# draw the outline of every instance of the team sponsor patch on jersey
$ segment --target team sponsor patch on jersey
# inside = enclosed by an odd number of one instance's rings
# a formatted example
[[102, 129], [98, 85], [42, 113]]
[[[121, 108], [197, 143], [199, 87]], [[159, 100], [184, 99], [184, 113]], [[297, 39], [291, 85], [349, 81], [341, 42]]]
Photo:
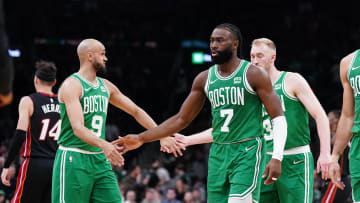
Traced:
[[241, 77], [235, 77], [234, 80], [234, 84], [238, 84], [241, 83], [242, 79]]
[[276, 84], [274, 87], [275, 90], [280, 89], [281, 89], [281, 84]]

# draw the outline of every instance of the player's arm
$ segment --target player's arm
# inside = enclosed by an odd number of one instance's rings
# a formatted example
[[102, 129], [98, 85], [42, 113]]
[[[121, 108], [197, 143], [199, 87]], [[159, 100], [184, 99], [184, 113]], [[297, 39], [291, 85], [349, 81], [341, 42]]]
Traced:
[[19, 153], [21, 147], [26, 137], [26, 133], [28, 129], [30, 121], [30, 118], [33, 113], [33, 103], [30, 97], [28, 96], [24, 96], [20, 101], [18, 108], [19, 116], [16, 129], [15, 134], [12, 138], [9, 145], [8, 156], [5, 161], [3, 170], [1, 176], [2, 181], [4, 185], [10, 186], [10, 175], [8, 171], [8, 169], [10, 165], [15, 158]]
[[[112, 83], [104, 78], [104, 81], [109, 91], [110, 95], [110, 103], [120, 109], [131, 115], [137, 122], [145, 128], [149, 129], [153, 128], [157, 126], [156, 122], [141, 108], [134, 103], [131, 99], [126, 96]], [[181, 149], [185, 150], [185, 146], [181, 143], [177, 143], [175, 139], [171, 137], [165, 137], [160, 140], [160, 143], [163, 150], [169, 153], [173, 153], [175, 157], [182, 154]]]
[[154, 141], [173, 134], [178, 132], [183, 129], [197, 116], [201, 109], [203, 105], [205, 100], [205, 96], [204, 87], [206, 82], [207, 76], [208, 71], [204, 71], [195, 78], [190, 93], [182, 105], [179, 112], [175, 115], [165, 121], [160, 125], [154, 128], [148, 130], [140, 134], [136, 135], [128, 135], [123, 138], [119, 138], [115, 143], [119, 144], [123, 144], [126, 151], [138, 148], [144, 143]]
[[64, 103], [66, 107], [66, 111], [75, 136], [76, 136], [85, 142], [93, 146], [103, 149], [104, 153], [110, 162], [115, 165], [122, 166], [124, 161], [122, 156], [120, 155], [112, 144], [96, 136], [92, 131], [85, 127], [84, 122], [84, 118], [82, 108], [80, 101], [80, 98], [82, 94], [82, 87], [80, 83], [77, 79], [73, 78], [69, 78], [65, 80], [60, 89], [59, 92], [60, 101]]
[[300, 74], [294, 73], [290, 73], [286, 76], [285, 80], [290, 82], [286, 82], [286, 88], [288, 92], [298, 98], [299, 100], [304, 106], [316, 122], [318, 135], [320, 140], [320, 155], [317, 162], [317, 172], [322, 171], [322, 178], [327, 180], [329, 168], [330, 154], [330, 131], [329, 122], [325, 111], [315, 95], [306, 81]]
[[114, 84], [109, 81], [105, 79], [104, 80], [104, 81], [108, 89], [110, 94], [110, 98], [109, 102], [116, 107], [124, 111], [130, 115], [141, 125], [145, 128], [148, 129], [156, 127], [157, 125], [153, 119], [141, 108], [138, 106], [130, 99], [121, 92]]
[[213, 128], [209, 128], [209, 129], [203, 131], [199, 133], [191, 134], [193, 135], [185, 136], [180, 134], [176, 134], [175, 136], [176, 140], [185, 144], [185, 146], [188, 146], [200, 144], [211, 143], [213, 142], [213, 138], [212, 133]]
[[346, 146], [352, 137], [351, 128], [352, 130], [354, 120], [354, 116], [355, 112], [354, 107], [355, 106], [354, 101], [353, 91], [347, 77], [347, 72], [354, 54], [353, 53], [345, 57], [344, 57], [340, 63], [340, 77], [344, 92], [343, 93], [343, 102], [341, 115], [339, 121], [334, 145], [331, 157], [330, 170], [330, 176], [332, 180], [339, 188], [343, 189], [345, 186], [343, 182], [341, 182], [341, 177], [340, 170], [338, 162], [339, 157], [343, 152]]
[[251, 64], [247, 72], [247, 79], [250, 85], [259, 97], [264, 105], [268, 113], [272, 120], [273, 128], [273, 141], [274, 145], [272, 158], [267, 165], [263, 178], [268, 174], [269, 174], [268, 178], [266, 179], [265, 184], [270, 184], [277, 180], [280, 175], [281, 171], [281, 162], [282, 158], [287, 135], [287, 125], [286, 120], [283, 114], [279, 97], [276, 93], [273, 88], [269, 77], [267, 73], [262, 69]]

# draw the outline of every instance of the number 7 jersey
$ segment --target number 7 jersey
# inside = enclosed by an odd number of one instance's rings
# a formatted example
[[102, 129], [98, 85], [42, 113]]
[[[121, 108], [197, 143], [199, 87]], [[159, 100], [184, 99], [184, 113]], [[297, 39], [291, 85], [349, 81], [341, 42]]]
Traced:
[[217, 65], [210, 67], [206, 84], [205, 85], [205, 92], [211, 104], [213, 135], [213, 142], [219, 144], [236, 142], [246, 138], [258, 137], [262, 137], [262, 105], [261, 101], [254, 90], [250, 86], [246, 78], [247, 71], [251, 64], [249, 61], [241, 60], [240, 64], [232, 74], [226, 77], [223, 77], [219, 74]]
[[[102, 78], [96, 77], [97, 83], [95, 86], [83, 78], [77, 73], [73, 73], [70, 77], [74, 77], [81, 83], [82, 87], [82, 96], [80, 97], [80, 101], [84, 118], [84, 123], [85, 127], [92, 131], [94, 136], [98, 136], [102, 139], [105, 139], [105, 129], [109, 97], [109, 92]], [[78, 148], [84, 150], [93, 152], [97, 152], [102, 151], [100, 148], [90, 145], [75, 136], [68, 117], [66, 108], [65, 104], [59, 101], [60, 105], [60, 109], [62, 122], [61, 127], [61, 133], [58, 140], [58, 144], [65, 147]]]

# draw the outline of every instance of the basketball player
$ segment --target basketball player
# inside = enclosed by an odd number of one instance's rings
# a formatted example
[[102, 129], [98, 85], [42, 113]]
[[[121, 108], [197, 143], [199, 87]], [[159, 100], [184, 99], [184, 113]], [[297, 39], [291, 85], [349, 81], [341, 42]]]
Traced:
[[57, 140], [60, 133], [60, 128], [61, 124], [58, 100], [56, 95], [51, 91], [56, 82], [56, 68], [53, 62], [40, 61], [35, 64], [36, 70], [34, 80], [34, 85], [37, 92], [27, 96], [23, 97], [19, 104], [19, 116], [15, 134], [10, 143], [8, 156], [5, 162], [1, 177], [2, 181], [4, 185], [10, 186], [10, 174], [8, 169], [11, 163], [18, 154], [23, 144], [21, 155], [24, 159], [19, 170], [15, 193], [11, 202], [16, 203], [51, 202], [51, 184], [53, 164], [57, 147]]
[[[322, 178], [327, 180], [329, 168], [330, 148], [330, 130], [327, 115], [306, 81], [300, 74], [291, 72], [280, 71], [275, 67], [276, 53], [276, 47], [273, 41], [266, 38], [261, 38], [253, 40], [250, 54], [252, 63], [263, 68], [269, 73], [273, 86], [279, 97], [281, 102], [288, 126], [287, 135], [287, 140], [285, 146], [284, 157], [282, 163], [282, 173], [278, 181], [271, 185], [262, 185], [260, 202], [266, 203], [277, 202], [285, 203], [289, 202], [296, 203], [311, 203], [313, 198], [313, 184], [314, 180], [313, 173], [314, 168], [312, 154], [310, 150], [310, 133], [308, 115], [308, 111], [316, 122], [318, 135], [320, 140], [320, 154], [317, 163], [317, 172], [322, 172]], [[272, 128], [270, 118], [264, 110], [264, 117], [263, 126], [265, 130], [266, 150], [266, 161], [270, 160], [273, 149], [273, 137], [271, 132]]]
[[[275, 202], [290, 203], [303, 202], [312, 202], [313, 186], [313, 158], [310, 149], [310, 134], [308, 116], [308, 111], [316, 121], [319, 136], [321, 144], [320, 149], [320, 156], [318, 160], [317, 171], [321, 169], [323, 178], [327, 178], [329, 168], [330, 146], [330, 136], [329, 123], [325, 112], [303, 77], [296, 73], [279, 71], [275, 66], [276, 52], [276, 48], [274, 42], [266, 38], [260, 38], [253, 41], [250, 55], [252, 63], [263, 68], [268, 72], [274, 88], [276, 92], [279, 96], [286, 119], [288, 127], [284, 155], [282, 162], [282, 173], [278, 181], [273, 184], [264, 184], [264, 180], [262, 181], [260, 202], [268, 203]], [[273, 142], [276, 135], [272, 133], [272, 124], [269, 116], [264, 109], [263, 115], [264, 117], [263, 126], [265, 131], [266, 149], [267, 154], [265, 156], [266, 163], [272, 158], [273, 148]], [[191, 136], [186, 136], [176, 135], [176, 138], [182, 141], [186, 146], [204, 143], [213, 141], [209, 135], [213, 129], [208, 130]]]
[[61, 133], [58, 141], [59, 147], [57, 151], [54, 166], [52, 187], [52, 203], [65, 202], [87, 203], [90, 202], [121, 202], [121, 198], [119, 189], [111, 164], [118, 166], [122, 166], [124, 162], [122, 155], [118, 152], [115, 146], [105, 140], [105, 127], [107, 115], [107, 110], [109, 102], [116, 107], [123, 110], [135, 118], [139, 124], [148, 129], [156, 126], [156, 124], [145, 111], [140, 108], [127, 97], [119, 91], [117, 87], [107, 80], [96, 76], [97, 72], [105, 70], [107, 59], [105, 55], [105, 48], [102, 43], [94, 39], [85, 39], [77, 46], [77, 52], [80, 62], [80, 70], [69, 77], [64, 81], [59, 90], [59, 97], [61, 116], [62, 121], [61, 128]]
[[344, 91], [343, 96], [343, 102], [342, 111], [338, 125], [334, 146], [331, 158], [330, 171], [330, 176], [333, 183], [342, 190], [345, 186], [341, 179], [340, 167], [338, 161], [349, 141], [351, 140], [351, 146], [350, 148], [349, 163], [353, 200], [355, 203], [360, 203], [360, 130], [360, 111], [359, 107], [360, 89], [360, 50], [356, 50], [343, 58], [340, 63], [340, 77]]
[[124, 145], [120, 148], [126, 151], [135, 148], [145, 143], [170, 135], [183, 129], [194, 119], [201, 109], [207, 96], [210, 102], [212, 110], [212, 128], [213, 144], [210, 150], [207, 189], [209, 203], [226, 203], [254, 202], [259, 201], [261, 177], [265, 168], [264, 155], [264, 145], [262, 125], [262, 104], [263, 102], [273, 122], [276, 136], [276, 144], [272, 159], [267, 166], [266, 170], [269, 175], [265, 183], [273, 183], [281, 174], [281, 163], [283, 147], [286, 139], [286, 121], [281, 108], [280, 100], [273, 89], [268, 75], [264, 70], [253, 65], [246, 61], [239, 58], [242, 39], [239, 29], [234, 24], [219, 24], [213, 31], [210, 38], [210, 45], [212, 60], [216, 64], [209, 69], [200, 73], [195, 79], [190, 93], [181, 108], [179, 113], [169, 119], [156, 128], [144, 132], [138, 135], [129, 135], [114, 142]]

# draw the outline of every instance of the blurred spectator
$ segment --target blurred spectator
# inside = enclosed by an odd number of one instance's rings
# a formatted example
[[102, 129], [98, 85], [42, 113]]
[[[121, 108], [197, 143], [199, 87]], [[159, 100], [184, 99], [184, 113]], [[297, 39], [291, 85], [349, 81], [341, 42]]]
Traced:
[[136, 192], [133, 190], [128, 190], [125, 194], [125, 199], [124, 203], [136, 203]]
[[164, 185], [170, 180], [170, 176], [168, 170], [162, 166], [161, 160], [157, 159], [152, 163], [152, 167], [159, 179], [159, 184], [160, 186]]
[[183, 202], [184, 203], [196, 203], [194, 200], [193, 195], [191, 191], [186, 191], [184, 195]]
[[5, 203], [5, 192], [2, 190], [0, 190], [0, 203]]
[[142, 201], [141, 203], [161, 203], [160, 196], [160, 194], [153, 188], [147, 188], [146, 190], [145, 197]]
[[176, 192], [174, 188], [168, 188], [166, 194], [166, 198], [161, 202], [164, 203], [181, 203], [181, 201], [177, 199], [176, 198]]

